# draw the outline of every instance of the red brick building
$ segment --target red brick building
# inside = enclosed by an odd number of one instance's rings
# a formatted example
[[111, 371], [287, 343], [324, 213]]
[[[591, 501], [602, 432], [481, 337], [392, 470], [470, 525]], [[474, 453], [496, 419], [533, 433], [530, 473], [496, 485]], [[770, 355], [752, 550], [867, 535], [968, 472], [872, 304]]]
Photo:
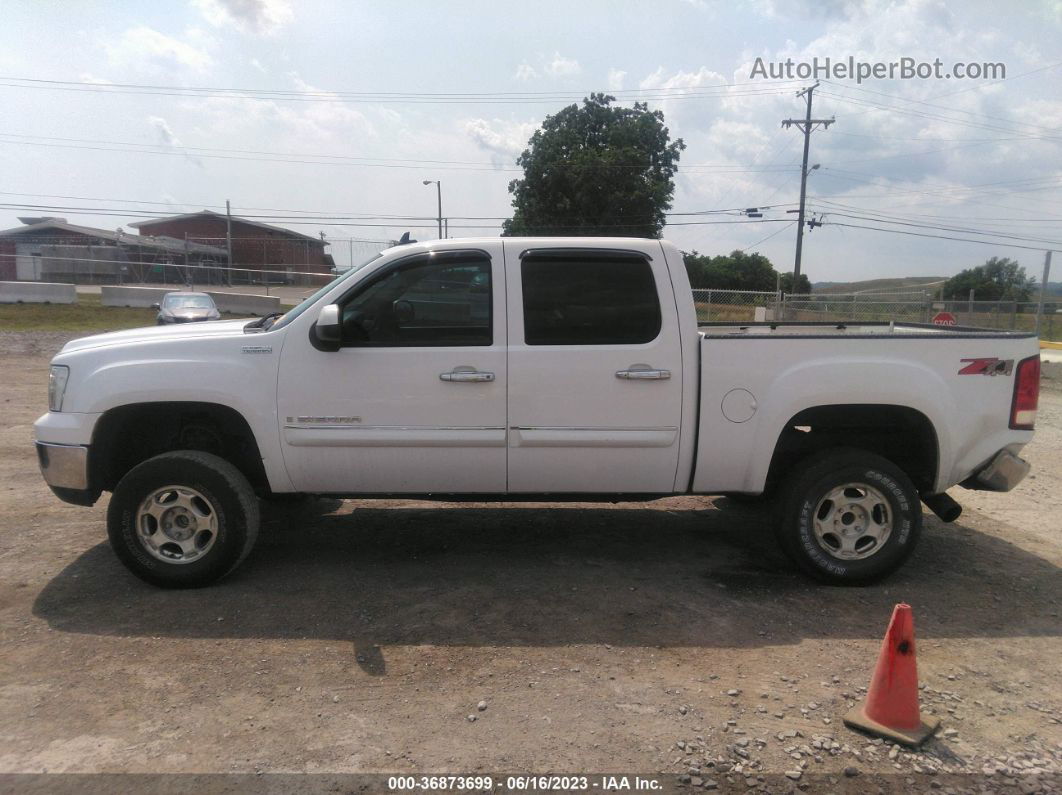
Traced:
[[[238, 270], [232, 272], [232, 283], [248, 282], [301, 283], [309, 279], [297, 277], [299, 273], [328, 274], [334, 272], [335, 263], [326, 248], [329, 244], [320, 238], [243, 218], [231, 216], [232, 267]], [[136, 222], [131, 225], [145, 235], [185, 239], [215, 247], [226, 248], [227, 217], [223, 214], [204, 210], [199, 212]]]
[[43, 281], [78, 283], [120, 284], [126, 282], [186, 283], [197, 282], [217, 284], [226, 283], [227, 252], [225, 248], [160, 235], [150, 237], [133, 234], [120, 229], [102, 229], [69, 223], [65, 217], [21, 217], [22, 226], [0, 231], [0, 280]]

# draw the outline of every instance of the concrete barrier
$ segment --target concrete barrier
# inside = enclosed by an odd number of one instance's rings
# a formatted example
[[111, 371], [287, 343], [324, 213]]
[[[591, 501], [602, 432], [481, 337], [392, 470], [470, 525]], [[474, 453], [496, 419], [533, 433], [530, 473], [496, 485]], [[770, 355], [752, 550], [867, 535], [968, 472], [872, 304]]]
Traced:
[[5, 281], [0, 283], [0, 303], [39, 303], [72, 304], [77, 303], [76, 287], [72, 284], [19, 281]]
[[111, 307], [122, 307], [149, 308], [153, 304], [161, 302], [166, 293], [174, 291], [172, 289], [119, 286], [101, 286], [100, 290], [101, 296], [101, 305]]
[[[259, 316], [279, 311], [279, 297], [253, 294], [207, 291], [222, 313], [250, 316]], [[167, 293], [177, 291], [172, 288], [131, 287], [127, 286], [101, 286], [101, 302], [103, 306], [136, 307], [149, 307], [153, 304], [161, 302]]]
[[276, 296], [270, 296], [239, 293], [217, 292], [208, 292], [221, 312], [225, 313], [248, 316], [248, 315], [261, 316], [280, 311], [280, 299]]

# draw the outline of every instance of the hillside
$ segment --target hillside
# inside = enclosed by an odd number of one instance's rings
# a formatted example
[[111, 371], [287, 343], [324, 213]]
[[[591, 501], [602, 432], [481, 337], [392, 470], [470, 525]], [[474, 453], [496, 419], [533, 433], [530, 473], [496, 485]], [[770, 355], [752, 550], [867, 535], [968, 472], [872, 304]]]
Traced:
[[813, 293], [824, 294], [850, 293], [868, 291], [877, 291], [890, 292], [908, 290], [931, 289], [931, 286], [938, 286], [946, 281], [946, 277], [938, 276], [924, 276], [922, 277], [906, 277], [874, 279], [850, 282], [817, 282], [812, 285]]
[[[925, 277], [909, 277], [874, 279], [851, 282], [814, 282], [811, 291], [816, 294], [845, 294], [870, 291], [899, 292], [906, 290], [916, 291], [921, 289], [936, 290], [946, 281], [946, 277], [929, 276]], [[1062, 295], [1062, 282], [1048, 281], [1046, 295], [1051, 296]], [[1039, 280], [1032, 293], [1034, 297], [1039, 294]]]

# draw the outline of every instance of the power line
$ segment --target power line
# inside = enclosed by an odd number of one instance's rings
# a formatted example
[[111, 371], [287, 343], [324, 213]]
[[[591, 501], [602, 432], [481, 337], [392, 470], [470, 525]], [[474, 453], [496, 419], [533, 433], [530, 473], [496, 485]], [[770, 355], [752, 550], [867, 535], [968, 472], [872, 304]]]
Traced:
[[825, 199], [814, 197], [816, 205], [826, 205], [827, 209], [832, 208], [846, 209], [855, 211], [882, 215], [909, 220], [916, 220], [935, 219], [943, 221], [960, 221], [984, 223], [1001, 222], [1009, 222], [1015, 224], [1047, 223], [1054, 224], [1062, 224], [1062, 217], [1057, 216], [1046, 218], [1020, 217], [989, 217], [966, 214], [960, 215], [945, 215], [926, 213], [915, 214], [877, 209], [873, 209]]
[[[237, 219], [260, 221], [268, 220], [275, 221], [293, 220], [324, 223], [334, 220], [392, 220], [397, 221], [436, 220], [436, 216], [420, 216], [379, 213], [353, 213], [349, 214], [327, 213], [308, 215], [311, 211], [293, 210], [284, 210], [283, 213], [300, 213], [296, 215], [269, 214], [265, 215], [245, 213], [239, 215]], [[158, 211], [142, 208], [87, 207], [81, 206], [41, 204], [32, 203], [0, 202], [0, 209], [35, 211], [56, 211], [65, 212], [69, 211], [137, 217], [158, 218]], [[668, 212], [663, 215], [670, 217], [694, 217], [725, 214], [743, 214], [742, 208], [729, 208], [694, 211]], [[450, 220], [506, 220], [509, 216], [469, 216], [449, 215]], [[614, 216], [612, 217], [629, 220], [640, 220], [642, 215]], [[788, 205], [763, 205], [764, 210]]]
[[[353, 92], [322, 90], [265, 89], [218, 87], [174, 86], [170, 85], [51, 80], [0, 75], [0, 85], [11, 88], [116, 94], [210, 98], [223, 98], [297, 102], [430, 104], [552, 104], [559, 102], [580, 101], [594, 92], [502, 92], [470, 93], [384, 92]], [[780, 81], [768, 83], [758, 82], [726, 83], [685, 88], [670, 87], [620, 90], [606, 93], [624, 101], [668, 100], [769, 95], [780, 93], [779, 86], [796, 81]]]
[[[177, 146], [120, 141], [43, 136], [0, 132], [0, 138], [25, 140], [6, 140], [5, 143], [65, 148], [192, 157], [201, 157], [262, 162], [286, 162], [322, 165], [340, 165], [388, 168], [422, 169], [426, 166], [456, 170], [523, 172], [520, 167], [500, 167], [485, 161], [461, 161], [382, 158], [314, 153], [292, 153], [207, 147]], [[765, 166], [759, 167], [728, 163], [694, 163], [681, 166], [683, 170], [711, 169], [718, 173], [736, 173], [776, 171], [776, 167]], [[558, 167], [567, 168], [615, 170], [645, 170], [645, 165], [617, 165], [558, 163]], [[236, 155], [262, 155], [246, 157]]]
[[757, 241], [740, 250], [745, 253], [750, 249], [755, 247], [763, 243], [777, 235], [791, 228], [798, 221], [792, 221], [787, 225], [771, 233]]
[[[899, 108], [858, 98], [848, 97], [823, 90], [822, 95], [832, 97], [842, 102], [914, 117], [937, 121], [949, 124], [1012, 134], [1024, 134], [1022, 130], [1013, 128], [1014, 124], [1021, 126], [1021, 122], [1008, 122], [1012, 127], [1004, 127], [934, 114], [922, 111]], [[1062, 136], [1056, 135], [1044, 135], [1039, 137], [1048, 140], [1062, 140]]]
[[[882, 189], [883, 193], [890, 195], [924, 195], [942, 198], [956, 198], [974, 203], [980, 203], [976, 199], [955, 195], [963, 192], [976, 191], [980, 194], [999, 195], [991, 190], [1003, 190], [1007, 193], [1024, 193], [1056, 189], [1061, 186], [1052, 184], [1019, 188], [1003, 188], [1003, 186], [1046, 180], [1062, 180], [1062, 176], [1030, 178], [1025, 180], [1008, 180], [969, 186], [955, 186], [933, 190], [906, 190], [894, 188], [879, 181], [885, 178], [872, 175], [860, 175], [860, 172], [845, 172], [835, 169], [823, 168], [827, 175], [837, 179], [868, 184]], [[1049, 200], [1040, 200], [1049, 203], [1056, 203]], [[857, 176], [846, 176], [848, 174]], [[882, 198], [877, 196], [872, 198]]]
[[831, 222], [827, 225], [849, 228], [862, 229], [926, 238], [933, 238], [1001, 247], [1008, 247], [1028, 250], [1043, 251], [1044, 246], [1031, 246], [1005, 242], [999, 242], [924, 233], [852, 224], [837, 222]]
[[[931, 101], [918, 100], [884, 92], [878, 91], [861, 86], [853, 86], [843, 85], [831, 80], [822, 80], [826, 83], [834, 86], [847, 88], [896, 100], [902, 102], [927, 106], [938, 110], [983, 118], [1050, 131], [1057, 131], [1057, 128], [1053, 128], [1021, 122], [1017, 122], [1001, 117], [969, 111], [962, 109], [943, 106]], [[1062, 66], [1062, 61], [1020, 74], [1011, 79], [1055, 68]], [[936, 98], [948, 96], [972, 89], [963, 89], [958, 91], [940, 95]], [[982, 84], [974, 88], [983, 88], [986, 84]], [[1004, 82], [1001, 79], [990, 83]]]
[[947, 231], [1016, 240], [1027, 242], [1036, 242], [1062, 246], [1062, 241], [1047, 238], [1016, 235], [1004, 232], [984, 231], [969, 228], [943, 225], [925, 224], [912, 221], [891, 220], [884, 218], [833, 211], [826, 211], [829, 217], [835, 216], [860, 220], [941, 231]]
[[916, 216], [878, 211], [836, 202], [818, 200], [813, 203], [816, 210], [824, 215], [838, 214], [847, 212], [857, 214], [862, 219], [876, 222], [895, 223], [911, 223], [926, 227], [958, 232], [993, 235], [1006, 234], [1014, 234], [1025, 236], [1030, 240], [1040, 240], [1044, 234], [1062, 235], [1062, 219], [1046, 219], [1052, 225], [1046, 228], [1043, 224], [1023, 225], [1021, 221], [1004, 225], [992, 223], [992, 219], [975, 216], [940, 216], [928, 214]]

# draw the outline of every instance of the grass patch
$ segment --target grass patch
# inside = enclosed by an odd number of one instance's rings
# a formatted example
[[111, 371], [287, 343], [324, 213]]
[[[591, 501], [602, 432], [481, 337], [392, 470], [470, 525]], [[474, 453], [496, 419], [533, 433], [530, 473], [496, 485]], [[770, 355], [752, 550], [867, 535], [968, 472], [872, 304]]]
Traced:
[[99, 295], [79, 294], [77, 304], [0, 304], [0, 330], [30, 332], [34, 331], [99, 333], [154, 325], [157, 311], [145, 308], [105, 307], [101, 305]]

